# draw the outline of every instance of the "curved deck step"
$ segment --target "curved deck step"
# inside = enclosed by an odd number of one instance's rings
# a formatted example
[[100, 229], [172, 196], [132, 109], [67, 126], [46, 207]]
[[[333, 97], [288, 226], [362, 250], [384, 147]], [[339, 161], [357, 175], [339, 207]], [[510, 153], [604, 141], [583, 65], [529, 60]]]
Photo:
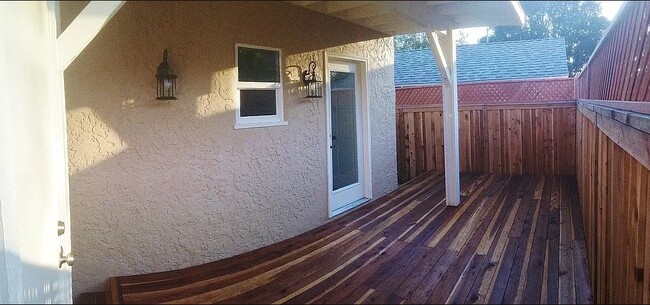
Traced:
[[[582, 232], [577, 215], [574, 177], [544, 177], [462, 174], [462, 205], [456, 209], [444, 205], [444, 176], [437, 172], [428, 172], [403, 185], [397, 190], [322, 226], [287, 240], [229, 258], [193, 267], [165, 272], [109, 278], [109, 294], [111, 303], [344, 303], [365, 302], [378, 303], [507, 302], [591, 302], [591, 295], [587, 281], [586, 268], [582, 265], [580, 247], [575, 247], [568, 253], [563, 243], [581, 242], [559, 238], [568, 230]], [[560, 275], [557, 269], [561, 265], [570, 276]], [[559, 220], [560, 213], [569, 220], [560, 225]], [[508, 285], [510, 278], [524, 284]]]

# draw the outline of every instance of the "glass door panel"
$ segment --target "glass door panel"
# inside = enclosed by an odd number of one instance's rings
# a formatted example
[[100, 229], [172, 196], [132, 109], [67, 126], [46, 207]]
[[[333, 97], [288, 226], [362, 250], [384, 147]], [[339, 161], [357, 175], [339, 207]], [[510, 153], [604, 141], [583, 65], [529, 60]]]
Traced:
[[346, 186], [359, 182], [358, 163], [357, 114], [355, 84], [355, 74], [350, 72], [330, 71], [331, 89], [331, 115], [332, 137], [332, 158], [333, 190], [337, 190]]

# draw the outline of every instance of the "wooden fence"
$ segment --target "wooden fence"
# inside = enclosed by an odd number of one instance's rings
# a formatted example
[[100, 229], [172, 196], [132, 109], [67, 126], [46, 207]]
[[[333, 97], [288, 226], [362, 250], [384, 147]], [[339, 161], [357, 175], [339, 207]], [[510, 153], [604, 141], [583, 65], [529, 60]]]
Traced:
[[650, 101], [650, 47], [650, 3], [645, 1], [628, 1], [621, 9], [620, 14], [599, 44], [588, 64], [576, 80], [576, 98], [602, 100], [643, 101]]
[[[650, 202], [650, 115], [640, 114], [631, 110], [641, 111], [650, 114], [650, 104], [639, 103], [579, 101], [577, 116], [577, 175], [592, 289], [596, 303], [650, 303], [650, 222], [646, 221]], [[624, 111], [606, 106], [625, 107]]]
[[629, 1], [622, 7], [618, 17], [610, 27], [586, 66], [576, 79], [575, 97], [589, 100], [579, 100], [577, 115], [577, 175], [585, 232], [585, 237], [592, 289], [596, 303], [650, 303], [650, 222], [646, 220], [650, 203], [650, 102], [650, 36], [650, 3]]
[[[482, 105], [461, 105], [459, 111], [460, 147], [460, 172], [483, 172], [507, 174], [532, 174], [575, 175], [575, 101], [541, 103]], [[444, 151], [442, 109], [440, 105], [411, 108], [397, 108], [397, 133], [398, 177], [400, 184], [428, 170], [444, 170]]]

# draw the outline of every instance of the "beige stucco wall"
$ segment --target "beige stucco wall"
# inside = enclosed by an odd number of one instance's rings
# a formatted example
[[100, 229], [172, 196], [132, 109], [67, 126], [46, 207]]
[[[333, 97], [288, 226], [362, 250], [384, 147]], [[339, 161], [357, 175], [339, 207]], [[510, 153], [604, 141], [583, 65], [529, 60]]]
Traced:
[[[104, 290], [107, 277], [169, 270], [203, 263], [234, 255], [294, 236], [327, 222], [327, 146], [325, 100], [302, 100], [300, 74], [312, 59], [317, 60], [322, 79], [323, 50], [368, 58], [368, 90], [372, 145], [373, 194], [376, 198], [396, 188], [393, 58], [392, 39], [366, 29], [281, 2], [127, 2], [107, 25], [65, 72], [68, 130], [73, 249], [76, 259], [73, 271], [73, 294]], [[281, 48], [284, 56], [284, 114], [289, 126], [234, 130], [234, 89], [235, 42]], [[169, 63], [178, 75], [178, 101], [165, 102], [155, 100], [155, 73], [165, 47], [169, 50]]]

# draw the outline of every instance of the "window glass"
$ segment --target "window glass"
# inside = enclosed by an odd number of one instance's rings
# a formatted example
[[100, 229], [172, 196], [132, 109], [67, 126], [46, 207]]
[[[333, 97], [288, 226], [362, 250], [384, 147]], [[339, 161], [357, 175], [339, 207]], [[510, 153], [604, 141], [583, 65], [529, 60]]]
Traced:
[[241, 82], [271, 82], [280, 83], [279, 52], [275, 51], [242, 47], [238, 47], [238, 80]]
[[272, 115], [276, 115], [276, 90], [248, 90], [242, 89], [240, 92], [240, 116], [243, 117], [255, 116]]

